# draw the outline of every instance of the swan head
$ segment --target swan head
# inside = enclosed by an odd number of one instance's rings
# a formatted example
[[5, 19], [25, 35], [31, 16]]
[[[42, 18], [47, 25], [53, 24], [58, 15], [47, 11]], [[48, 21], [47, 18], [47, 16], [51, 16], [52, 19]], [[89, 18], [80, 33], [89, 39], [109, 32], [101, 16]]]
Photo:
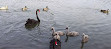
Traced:
[[27, 6], [24, 7], [27, 8]]
[[60, 40], [60, 37], [58, 33], [56, 35], [55, 33], [54, 39], [56, 39]]
[[36, 11], [36, 16], [38, 11], [40, 12], [40, 10], [38, 9]]
[[30, 18], [28, 18], [28, 20], [26, 22], [30, 21]]
[[37, 8], [36, 12], [39, 11], [40, 12], [39, 8], [38, 10]]
[[48, 6], [45, 7], [48, 8]]
[[68, 29], [68, 26], [65, 28]]
[[54, 27], [51, 27], [51, 30], [54, 30]]

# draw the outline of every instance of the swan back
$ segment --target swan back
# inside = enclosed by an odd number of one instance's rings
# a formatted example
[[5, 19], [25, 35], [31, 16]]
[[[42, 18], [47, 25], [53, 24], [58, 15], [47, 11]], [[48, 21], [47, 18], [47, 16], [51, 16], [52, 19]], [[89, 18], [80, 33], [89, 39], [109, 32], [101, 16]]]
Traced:
[[52, 32], [53, 31], [52, 35], [55, 36], [57, 34], [61, 36], [65, 35], [64, 32], [60, 31], [55, 32], [55, 31], [54, 27], [51, 27]]
[[61, 36], [65, 35], [64, 32], [60, 31], [57, 31], [57, 33]]
[[67, 36], [78, 36], [79, 34], [79, 33], [74, 31], [73, 32], [69, 32], [68, 31]]
[[74, 36], [78, 36], [80, 34], [77, 32], [73, 32]]

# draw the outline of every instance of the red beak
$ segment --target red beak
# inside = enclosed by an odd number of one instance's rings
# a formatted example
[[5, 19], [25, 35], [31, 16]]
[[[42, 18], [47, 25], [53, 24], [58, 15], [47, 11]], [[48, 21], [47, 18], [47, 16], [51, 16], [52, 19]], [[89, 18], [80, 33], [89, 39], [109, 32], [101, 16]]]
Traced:
[[40, 10], [39, 11], [40, 13]]
[[57, 45], [57, 41], [55, 41], [55, 45]]

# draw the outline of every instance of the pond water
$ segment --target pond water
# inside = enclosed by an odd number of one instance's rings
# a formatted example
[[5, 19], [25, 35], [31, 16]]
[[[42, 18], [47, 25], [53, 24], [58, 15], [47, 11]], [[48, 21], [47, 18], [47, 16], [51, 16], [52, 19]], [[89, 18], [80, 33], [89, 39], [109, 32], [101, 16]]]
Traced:
[[[76, 37], [69, 37], [68, 41], [66, 42], [65, 43], [66, 36], [61, 36], [62, 48], [60, 49], [81, 49], [81, 41], [82, 33], [88, 34], [89, 36], [89, 41], [86, 43], [84, 43], [83, 49], [111, 49], [111, 15], [109, 11], [109, 13], [108, 15], [100, 12], [101, 9], [105, 9], [105, 10], [109, 9], [110, 12], [111, 7], [111, 0], [0, 0], [0, 7], [7, 5], [9, 9], [10, 10], [4, 11], [6, 10], [0, 10], [0, 49], [49, 49], [49, 43], [51, 39], [52, 35], [51, 37], [52, 30], [51, 32], [51, 27], [54, 27], [56, 31], [62, 31], [66, 32], [65, 28], [67, 27], [65, 26], [69, 26], [70, 31], [76, 31], [80, 33], [80, 35]], [[26, 20], [29, 18], [36, 19], [36, 15], [35, 13], [36, 9], [40, 9], [41, 10], [39, 14], [38, 12], [39, 17], [41, 21], [39, 26], [34, 28], [30, 30], [26, 29], [25, 26]], [[25, 6], [26, 6], [29, 8], [28, 10], [23, 12], [21, 9], [21, 8]], [[49, 8], [48, 12], [41, 11], [45, 7], [48, 6]]]

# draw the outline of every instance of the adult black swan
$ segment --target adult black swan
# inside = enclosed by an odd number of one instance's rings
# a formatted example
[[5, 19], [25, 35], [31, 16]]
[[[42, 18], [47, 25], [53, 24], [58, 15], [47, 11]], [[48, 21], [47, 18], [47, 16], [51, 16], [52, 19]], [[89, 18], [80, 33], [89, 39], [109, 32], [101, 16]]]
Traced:
[[50, 42], [50, 49], [61, 49], [61, 44], [60, 40], [56, 39], [52, 39]]
[[32, 19], [28, 18], [25, 25], [26, 28], [33, 28], [37, 25], [38, 27], [40, 23], [40, 20], [38, 16], [38, 10], [40, 13], [40, 10], [38, 9], [37, 8], [36, 13], [37, 20]]

